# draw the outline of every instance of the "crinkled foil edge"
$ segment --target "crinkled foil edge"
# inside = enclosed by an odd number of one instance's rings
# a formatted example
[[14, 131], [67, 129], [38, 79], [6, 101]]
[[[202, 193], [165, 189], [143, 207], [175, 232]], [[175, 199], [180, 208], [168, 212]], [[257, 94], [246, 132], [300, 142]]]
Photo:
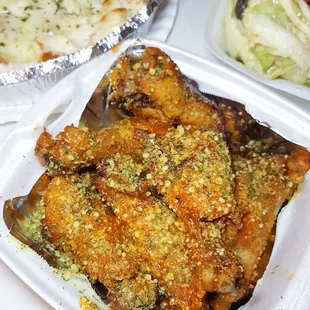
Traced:
[[72, 69], [106, 52], [137, 31], [151, 16], [156, 11], [163, 0], [149, 0], [147, 4], [133, 17], [127, 21], [124, 25], [117, 29], [107, 36], [93, 45], [74, 53], [67, 55], [58, 57], [49, 61], [43, 62], [24, 68], [1, 73], [0, 74], [0, 86], [6, 86], [19, 83], [24, 82], [44, 76], [66, 70]]

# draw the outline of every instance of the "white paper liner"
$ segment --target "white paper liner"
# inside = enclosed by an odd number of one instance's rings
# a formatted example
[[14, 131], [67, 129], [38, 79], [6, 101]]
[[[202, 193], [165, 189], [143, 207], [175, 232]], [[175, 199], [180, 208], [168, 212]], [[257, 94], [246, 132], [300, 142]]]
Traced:
[[[42, 131], [47, 118], [60, 106], [69, 105], [62, 116], [48, 127], [48, 131], [55, 135], [67, 125], [72, 123], [76, 125], [85, 106], [100, 80], [120, 53], [124, 51], [132, 42], [126, 42], [117, 54], [109, 52], [83, 66], [71, 74], [50, 90], [17, 124], [0, 149], [0, 160], [2, 164], [0, 168], [0, 207], [6, 199], [27, 194], [44, 170], [33, 153], [36, 140]], [[299, 189], [298, 193], [281, 212], [277, 226], [277, 236], [273, 252], [269, 264], [263, 277], [256, 286], [253, 297], [242, 309], [288, 309], [301, 310], [310, 309], [310, 288], [308, 284], [310, 277], [310, 226], [308, 222], [310, 215], [309, 197], [310, 193], [310, 174], [308, 173], [306, 181]], [[145, 40], [146, 45], [156, 46], [167, 52], [178, 65], [183, 73], [198, 82], [202, 91], [233, 99], [245, 104], [247, 109], [255, 118], [266, 121], [282, 135], [297, 143], [310, 146], [309, 128], [310, 124], [306, 116], [291, 103], [264, 87], [232, 71], [213, 64], [164, 44]], [[45, 261], [31, 251], [19, 250], [18, 241], [13, 242], [1, 217], [0, 220], [0, 256], [22, 279], [55, 308], [69, 310], [77, 309], [78, 297], [83, 295], [79, 291], [84, 282], [76, 278], [77, 288], [73, 282], [65, 282], [55, 274]]]
[[308, 87], [284, 80], [283, 79], [271, 80], [266, 77], [247, 68], [244, 65], [232, 58], [227, 54], [227, 50], [225, 40], [225, 29], [224, 25], [225, 21], [225, 13], [229, 0], [222, 0], [216, 2], [215, 6], [212, 8], [212, 12], [208, 12], [206, 37], [206, 41], [209, 49], [215, 56], [230, 66], [252, 78], [260, 82], [269, 86], [294, 95], [307, 100], [310, 100], [310, 87]]

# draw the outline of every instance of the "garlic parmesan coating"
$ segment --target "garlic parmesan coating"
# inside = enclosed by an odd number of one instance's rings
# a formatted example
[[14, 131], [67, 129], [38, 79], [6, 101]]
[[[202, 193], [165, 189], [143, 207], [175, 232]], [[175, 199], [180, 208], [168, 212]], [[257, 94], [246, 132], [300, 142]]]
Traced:
[[72, 257], [77, 266], [91, 279], [100, 281], [108, 288], [112, 309], [152, 309], [156, 301], [157, 295], [157, 283], [145, 279], [145, 274], [140, 273], [141, 256], [134, 247], [130, 236], [118, 219], [107, 210], [98, 194], [91, 187], [89, 173], [83, 176], [55, 177], [49, 184], [44, 197], [45, 211], [44, 225], [49, 238], [54, 245]]

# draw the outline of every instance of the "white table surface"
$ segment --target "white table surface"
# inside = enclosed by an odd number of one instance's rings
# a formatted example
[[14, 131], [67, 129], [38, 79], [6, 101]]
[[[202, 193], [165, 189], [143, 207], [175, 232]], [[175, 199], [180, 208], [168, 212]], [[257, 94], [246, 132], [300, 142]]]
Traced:
[[[208, 10], [219, 0], [179, 0], [179, 9], [176, 21], [173, 29], [167, 41], [170, 45], [177, 47], [190, 52], [214, 62], [220, 63], [208, 50], [204, 38], [206, 18]], [[53, 310], [51, 307], [25, 284], [0, 260], [0, 309], [17, 310]], [[287, 95], [296, 102], [301, 109], [310, 113], [310, 103], [300, 99]], [[11, 124], [1, 125], [0, 134], [0, 141], [4, 138], [13, 126]]]

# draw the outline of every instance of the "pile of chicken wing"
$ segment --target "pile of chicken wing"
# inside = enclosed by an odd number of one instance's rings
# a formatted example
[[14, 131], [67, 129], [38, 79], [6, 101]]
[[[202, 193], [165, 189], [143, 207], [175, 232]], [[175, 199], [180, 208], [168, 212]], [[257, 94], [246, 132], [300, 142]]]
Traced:
[[122, 55], [108, 78], [112, 91], [108, 99], [110, 103], [127, 111], [132, 116], [117, 122], [111, 127], [98, 130], [68, 126], [54, 138], [47, 132], [41, 133], [35, 151], [51, 178], [43, 199], [45, 209], [44, 228], [49, 240], [72, 259], [91, 280], [101, 282], [107, 289], [111, 309], [208, 309], [223, 310], [250, 296], [269, 259], [277, 215], [280, 209], [290, 198], [310, 167], [310, 153], [305, 149], [288, 142], [255, 122], [240, 105], [220, 98], [202, 95], [182, 75], [179, 69], [165, 53], [156, 48], [147, 48], [142, 56]]

